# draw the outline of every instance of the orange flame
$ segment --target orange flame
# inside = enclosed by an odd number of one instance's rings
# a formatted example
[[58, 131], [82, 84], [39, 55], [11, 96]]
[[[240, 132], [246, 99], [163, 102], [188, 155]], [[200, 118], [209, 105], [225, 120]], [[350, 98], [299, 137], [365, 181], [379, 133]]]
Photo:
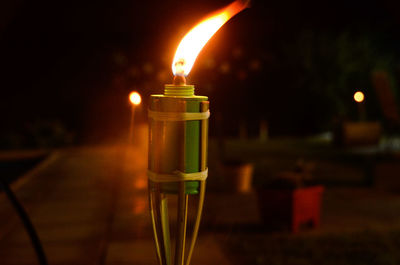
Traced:
[[237, 0], [236, 1], [216, 12], [210, 15], [199, 23], [188, 32], [181, 41], [176, 51], [172, 66], [173, 75], [187, 76], [189, 73], [199, 53], [211, 37], [232, 17], [244, 9], [248, 6], [248, 2]]

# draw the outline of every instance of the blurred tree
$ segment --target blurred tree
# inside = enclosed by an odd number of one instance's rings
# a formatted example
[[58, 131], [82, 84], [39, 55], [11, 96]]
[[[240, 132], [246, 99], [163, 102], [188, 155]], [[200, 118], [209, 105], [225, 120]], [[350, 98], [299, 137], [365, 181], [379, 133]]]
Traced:
[[396, 56], [395, 51], [380, 46], [382, 41], [375, 34], [361, 33], [354, 33], [350, 31], [342, 32], [336, 35], [307, 30], [303, 30], [295, 36], [294, 41], [286, 42], [282, 47], [282, 66], [293, 79], [290, 83], [291, 89], [297, 96], [291, 111], [297, 120], [310, 119], [309, 123], [314, 125], [310, 127], [318, 130], [329, 128], [334, 118], [347, 119], [354, 119], [357, 114], [356, 107], [352, 99], [353, 93], [360, 88], [367, 96], [367, 106], [369, 117], [375, 119], [381, 119], [382, 115], [380, 103], [377, 98], [371, 79], [372, 73], [378, 70], [386, 72], [390, 80], [394, 96], [398, 87], [393, 77], [396, 69], [395, 60]]

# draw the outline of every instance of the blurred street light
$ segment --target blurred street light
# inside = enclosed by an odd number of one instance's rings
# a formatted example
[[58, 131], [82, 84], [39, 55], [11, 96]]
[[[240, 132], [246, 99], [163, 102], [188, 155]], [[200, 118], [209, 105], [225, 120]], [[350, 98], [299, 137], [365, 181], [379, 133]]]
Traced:
[[129, 100], [131, 104], [131, 117], [130, 122], [129, 133], [128, 144], [132, 144], [133, 142], [133, 132], [134, 120], [135, 110], [138, 105], [140, 105], [141, 101], [141, 97], [139, 93], [135, 91], [132, 91], [129, 95]]
[[354, 93], [353, 97], [354, 99], [357, 103], [358, 111], [359, 115], [359, 119], [362, 121], [364, 121], [366, 118], [366, 111], [365, 107], [364, 102], [365, 97], [363, 92], [359, 91], [358, 91]]
[[355, 101], [359, 103], [363, 102], [365, 97], [363, 92], [359, 91], [358, 91], [356, 92], [355, 92], [353, 97]]
[[141, 97], [139, 93], [135, 91], [134, 91], [129, 94], [129, 99], [131, 103], [135, 106], [140, 104], [141, 102]]

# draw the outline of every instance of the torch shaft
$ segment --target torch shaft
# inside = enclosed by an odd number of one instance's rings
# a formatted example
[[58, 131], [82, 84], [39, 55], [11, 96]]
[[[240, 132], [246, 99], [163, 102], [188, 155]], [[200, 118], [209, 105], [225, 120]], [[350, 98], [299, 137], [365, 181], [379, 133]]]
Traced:
[[165, 265], [171, 265], [170, 246], [169, 224], [167, 202], [167, 199], [166, 195], [160, 192], [160, 184], [156, 183], [150, 184], [148, 185], [155, 185], [151, 188], [150, 195], [150, 200], [151, 214], [153, 226], [154, 236], [156, 245], [156, 249], [158, 257], [160, 264]]
[[[157, 218], [155, 208], [155, 197], [154, 199], [155, 192], [153, 191], [149, 191], [149, 198], [150, 212], [152, 223], [153, 230], [155, 243], [156, 247], [157, 257], [160, 263], [162, 259], [161, 254], [162, 256], [161, 252], [159, 238], [159, 232], [160, 232], [159, 228], [157, 224]], [[152, 185], [149, 181], [149, 187]]]
[[168, 200], [167, 196], [163, 193], [161, 200], [161, 208], [160, 206], [161, 214], [161, 223], [163, 235], [165, 241], [164, 243], [166, 262], [168, 265], [171, 264], [171, 251], [170, 234], [169, 230], [170, 230], [169, 226], [168, 207]]
[[181, 182], [180, 184], [180, 188], [178, 196], [178, 203], [177, 236], [176, 240], [175, 259], [175, 265], [183, 265], [184, 263], [184, 259], [186, 239], [187, 217], [188, 196], [185, 192], [185, 182]]

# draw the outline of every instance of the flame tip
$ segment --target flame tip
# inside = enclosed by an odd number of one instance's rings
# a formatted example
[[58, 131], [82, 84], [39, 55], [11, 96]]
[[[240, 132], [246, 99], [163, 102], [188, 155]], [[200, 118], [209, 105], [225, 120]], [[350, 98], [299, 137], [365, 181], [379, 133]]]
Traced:
[[173, 74], [176, 76], [187, 76], [189, 73], [199, 53], [213, 35], [232, 17], [249, 6], [251, 0], [236, 0], [219, 11], [213, 13], [199, 23], [188, 32], [183, 38], [177, 48], [172, 65]]
[[251, 0], [237, 0], [238, 2], [242, 4], [245, 8], [247, 8], [251, 7]]

